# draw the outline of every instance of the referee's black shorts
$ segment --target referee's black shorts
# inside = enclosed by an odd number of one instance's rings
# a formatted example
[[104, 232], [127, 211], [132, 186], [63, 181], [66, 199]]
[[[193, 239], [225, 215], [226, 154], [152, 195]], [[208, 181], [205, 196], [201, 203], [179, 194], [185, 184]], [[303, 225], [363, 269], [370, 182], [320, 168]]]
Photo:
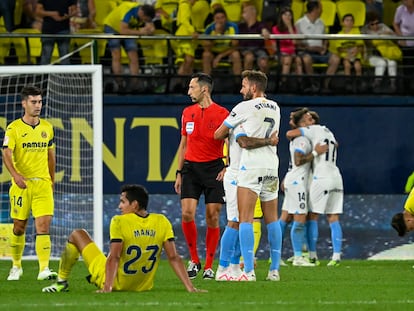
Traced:
[[193, 162], [185, 160], [181, 172], [182, 177], [181, 194], [181, 199], [188, 198], [192, 198], [199, 200], [202, 193], [204, 193], [205, 199], [205, 204], [212, 203], [224, 203], [224, 191], [223, 182], [216, 180], [218, 174], [225, 166], [223, 161], [221, 158], [216, 160], [208, 162]]

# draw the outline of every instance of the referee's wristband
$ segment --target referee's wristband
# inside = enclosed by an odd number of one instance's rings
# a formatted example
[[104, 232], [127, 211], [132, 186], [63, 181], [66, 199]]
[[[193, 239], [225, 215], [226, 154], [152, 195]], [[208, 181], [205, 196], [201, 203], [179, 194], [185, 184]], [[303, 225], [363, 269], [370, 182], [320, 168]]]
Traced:
[[179, 173], [181, 176], [182, 171], [180, 170], [176, 170], [176, 177]]
[[318, 154], [314, 149], [312, 152], [313, 157], [315, 158], [319, 155]]

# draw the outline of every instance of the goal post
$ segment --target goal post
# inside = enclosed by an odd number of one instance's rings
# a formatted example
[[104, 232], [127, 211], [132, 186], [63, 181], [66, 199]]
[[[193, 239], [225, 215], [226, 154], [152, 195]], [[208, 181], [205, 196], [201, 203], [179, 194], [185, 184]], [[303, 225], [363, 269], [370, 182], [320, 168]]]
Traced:
[[[41, 117], [52, 123], [55, 133], [56, 161], [56, 169], [54, 198], [55, 202], [55, 214], [52, 221], [51, 231], [52, 245], [52, 257], [59, 257], [65, 245], [68, 236], [73, 229], [84, 228], [92, 234], [94, 240], [102, 250], [103, 244], [103, 164], [102, 157], [103, 135], [103, 128], [102, 65], [44, 65], [42, 66], [2, 66], [0, 73], [0, 126], [2, 139], [7, 125], [12, 121], [22, 116], [22, 110], [20, 94], [22, 87], [28, 85], [34, 85], [43, 89], [43, 105]], [[1, 161], [0, 181], [1, 199], [1, 212], [0, 223], [10, 222], [9, 215], [8, 189], [10, 184], [10, 176]], [[35, 255], [34, 243], [35, 239], [34, 223], [30, 220], [26, 233], [26, 247], [24, 257]]]

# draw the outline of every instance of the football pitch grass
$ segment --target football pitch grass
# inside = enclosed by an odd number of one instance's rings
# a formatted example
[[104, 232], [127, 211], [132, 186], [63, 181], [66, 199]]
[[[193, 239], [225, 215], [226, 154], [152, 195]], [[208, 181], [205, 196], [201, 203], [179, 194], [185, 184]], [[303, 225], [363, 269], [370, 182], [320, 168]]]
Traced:
[[[160, 264], [153, 290], [139, 293], [129, 292], [117, 292], [109, 294], [96, 294], [94, 286], [86, 282], [85, 276], [88, 274], [83, 262], [78, 262], [72, 272], [69, 284], [69, 292], [59, 293], [42, 293], [40, 289], [52, 283], [48, 281], [37, 281], [37, 261], [28, 260], [23, 262], [24, 274], [19, 281], [6, 281], [10, 265], [9, 261], [0, 261], [0, 310], [112, 310], [210, 310], [214, 311], [247, 310], [369, 310], [414, 310], [413, 284], [414, 276], [413, 261], [386, 261], [344, 260], [339, 267], [326, 267], [326, 261], [322, 261], [319, 267], [280, 267], [281, 282], [265, 282], [268, 266], [267, 261], [259, 261], [256, 270], [257, 282], [227, 282], [205, 281], [200, 275], [193, 281], [196, 287], [208, 290], [208, 293], [187, 293], [172, 271], [167, 261], [163, 260]], [[58, 262], [52, 261], [51, 268], [57, 270]]]

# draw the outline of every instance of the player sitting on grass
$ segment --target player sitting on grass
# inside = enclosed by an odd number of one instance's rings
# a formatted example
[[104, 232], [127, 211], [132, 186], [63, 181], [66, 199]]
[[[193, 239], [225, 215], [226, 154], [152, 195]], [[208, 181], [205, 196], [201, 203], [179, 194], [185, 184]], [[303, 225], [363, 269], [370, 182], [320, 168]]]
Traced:
[[404, 211], [396, 214], [392, 217], [392, 221], [391, 224], [393, 228], [397, 231], [399, 236], [403, 237], [406, 233], [414, 230], [414, 188], [412, 188], [404, 206]]
[[171, 267], [188, 292], [200, 292], [193, 285], [188, 276], [181, 258], [177, 252], [174, 240], [174, 234], [171, 223], [164, 215], [147, 212], [148, 194], [147, 190], [139, 185], [124, 185], [121, 190], [119, 206], [122, 215], [113, 216], [110, 226], [110, 251], [107, 258], [97, 246], [86, 231], [82, 229], [75, 230], [70, 234], [66, 247], [61, 256], [58, 275], [58, 281], [50, 286], [43, 288], [42, 292], [61, 292], [68, 291], [68, 277], [79, 256], [81, 254], [90, 274], [88, 281], [99, 288], [98, 292], [125, 291], [143, 291], [152, 289], [155, 275], [160, 261], [162, 248], [164, 248]]

